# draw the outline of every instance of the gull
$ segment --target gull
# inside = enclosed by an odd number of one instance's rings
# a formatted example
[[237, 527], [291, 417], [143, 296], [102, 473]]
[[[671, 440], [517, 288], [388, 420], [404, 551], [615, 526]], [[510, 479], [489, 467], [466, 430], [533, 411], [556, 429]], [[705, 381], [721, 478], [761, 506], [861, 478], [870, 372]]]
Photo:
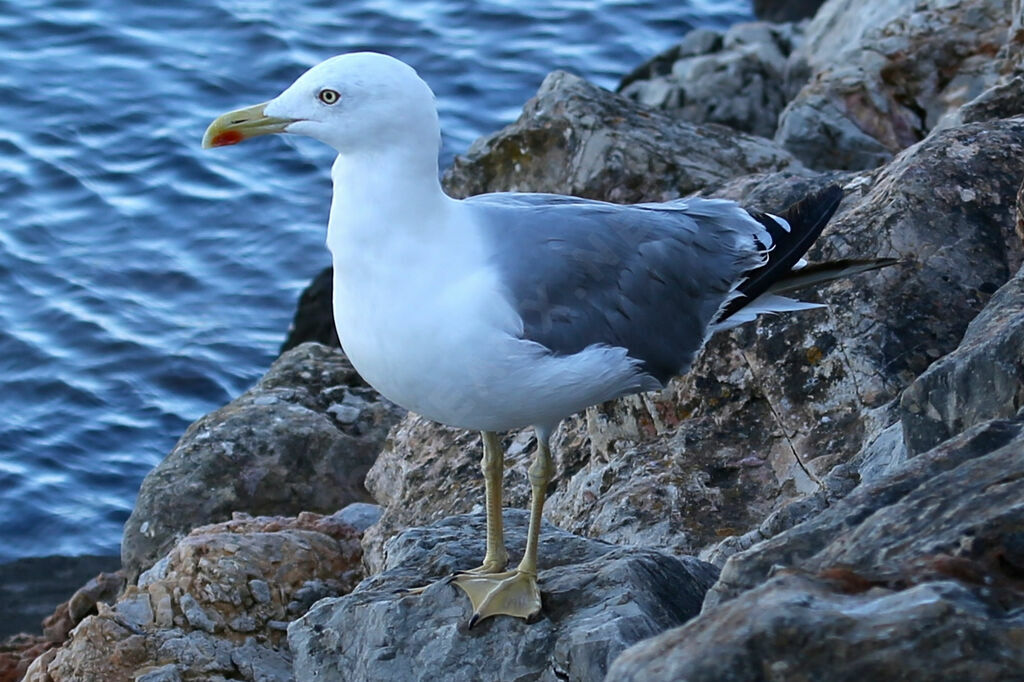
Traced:
[[[205, 131], [203, 147], [225, 146], [270, 133], [302, 134], [325, 143], [338, 152], [332, 168], [333, 192], [327, 236], [334, 267], [333, 308], [339, 339], [353, 366], [380, 394], [411, 411], [446, 425], [481, 431], [487, 524], [486, 547], [482, 565], [449, 578], [467, 594], [474, 609], [469, 626], [499, 613], [532, 620], [542, 609], [537, 574], [538, 537], [546, 491], [554, 470], [548, 441], [561, 419], [597, 404], [630, 394], [661, 389], [671, 377], [687, 372], [710, 335], [765, 314], [820, 307], [780, 295], [794, 288], [826, 282], [888, 264], [891, 260], [850, 260], [804, 267], [802, 258], [837, 208], [843, 192], [835, 185], [808, 196], [776, 216], [745, 209], [730, 200], [694, 198], [626, 205], [541, 193], [491, 193], [460, 200], [447, 196], [439, 183], [440, 124], [433, 92], [408, 64], [379, 53], [354, 53], [333, 57], [310, 69], [273, 100], [221, 115]], [[519, 566], [509, 571], [501, 517], [503, 454], [497, 433], [533, 426], [538, 448], [528, 472], [532, 495], [527, 544]]]

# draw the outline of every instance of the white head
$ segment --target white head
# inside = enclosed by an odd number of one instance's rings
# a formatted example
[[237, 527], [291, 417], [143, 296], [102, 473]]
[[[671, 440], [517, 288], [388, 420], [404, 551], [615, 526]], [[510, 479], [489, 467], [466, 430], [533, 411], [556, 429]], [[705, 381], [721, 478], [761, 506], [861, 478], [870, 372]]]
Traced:
[[281, 132], [305, 135], [326, 143], [343, 155], [376, 154], [392, 148], [408, 151], [412, 149], [428, 150], [436, 157], [440, 141], [440, 130], [434, 96], [429, 87], [411, 67], [390, 56], [374, 53], [351, 53], [331, 58], [311, 68], [276, 98], [264, 103], [222, 115], [209, 126], [203, 140], [203, 147], [231, 145], [258, 135]]

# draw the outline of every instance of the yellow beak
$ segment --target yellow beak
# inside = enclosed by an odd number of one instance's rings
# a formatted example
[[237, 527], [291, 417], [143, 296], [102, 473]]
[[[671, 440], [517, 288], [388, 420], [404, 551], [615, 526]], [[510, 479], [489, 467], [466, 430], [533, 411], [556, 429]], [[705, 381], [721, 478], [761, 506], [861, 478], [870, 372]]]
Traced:
[[266, 116], [264, 112], [267, 102], [226, 113], [214, 120], [207, 129], [203, 137], [202, 144], [203, 149], [236, 144], [246, 139], [262, 135], [284, 132], [287, 126], [297, 119]]

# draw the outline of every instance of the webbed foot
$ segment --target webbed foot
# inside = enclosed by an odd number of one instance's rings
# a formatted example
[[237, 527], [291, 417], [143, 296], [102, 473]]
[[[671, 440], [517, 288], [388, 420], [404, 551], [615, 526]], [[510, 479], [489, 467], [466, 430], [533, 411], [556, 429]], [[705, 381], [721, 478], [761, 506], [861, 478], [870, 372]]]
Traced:
[[458, 573], [448, 580], [461, 588], [470, 598], [474, 611], [469, 623], [470, 628], [485, 618], [496, 615], [508, 615], [529, 620], [538, 615], [541, 609], [541, 599], [536, 574], [516, 570], [499, 573], [482, 573], [471, 571]]

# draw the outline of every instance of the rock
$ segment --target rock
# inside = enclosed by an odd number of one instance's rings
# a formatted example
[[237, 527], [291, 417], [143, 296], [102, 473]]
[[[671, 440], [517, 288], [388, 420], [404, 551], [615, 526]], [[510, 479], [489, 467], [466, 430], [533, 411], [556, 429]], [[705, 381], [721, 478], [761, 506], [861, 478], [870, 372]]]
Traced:
[[702, 615], [686, 625], [635, 646], [615, 661], [609, 680], [750, 680], [766, 669], [785, 679], [868, 679], [991, 680], [1024, 679], [1024, 660], [1016, 643], [1024, 633], [1024, 589], [1020, 586], [1024, 557], [1024, 420], [987, 422], [910, 461], [887, 478], [859, 488], [811, 520], [731, 558], [706, 599]]
[[1024, 667], [1018, 641], [1024, 628], [1024, 615], [1011, 613], [984, 596], [984, 591], [940, 576], [922, 584], [849, 589], [815, 577], [784, 574], [708, 615], [636, 645], [617, 658], [606, 679], [624, 682], [717, 682], [762, 679], [856, 682], [863, 680], [998, 681], [1024, 679]]
[[[305, 344], [281, 356], [256, 386], [231, 403], [193, 423], [169, 455], [144, 479], [134, 511], [126, 524], [122, 548], [122, 563], [131, 580], [154, 562], [191, 529], [204, 524], [229, 518], [234, 510], [258, 514], [293, 514], [303, 510], [331, 512], [351, 502], [370, 500], [362, 481], [390, 427], [404, 413], [364, 384], [341, 352], [316, 344]], [[355, 419], [337, 420], [330, 409], [337, 405], [357, 406]]]
[[1023, 180], [1017, 195], [1017, 213], [1015, 229], [1016, 235], [1024, 243], [1024, 182]]
[[869, 484], [857, 486], [851, 493], [807, 521], [728, 559], [715, 586], [707, 595], [704, 608], [707, 612], [759, 585], [781, 566], [816, 572], [841, 566], [876, 580], [925, 557], [950, 554], [975, 561], [998, 562], [998, 557], [981, 557], [984, 553], [1014, 544], [1024, 513], [1024, 479], [1018, 476], [1024, 436], [1024, 421], [992, 421], [972, 428], [932, 450], [911, 459], [888, 476]]
[[112, 604], [125, 586], [125, 576], [121, 571], [101, 573], [91, 579], [74, 593], [68, 603], [68, 612], [72, 623], [77, 624], [86, 616], [96, 612], [100, 603]]
[[753, 0], [753, 10], [756, 17], [762, 20], [773, 22], [784, 22], [797, 21], [814, 16], [819, 7], [823, 4], [824, 0]]
[[904, 391], [901, 400], [901, 417], [904, 427], [904, 437], [909, 453], [915, 454], [925, 451], [977, 424], [996, 418], [1014, 417], [1024, 400], [1024, 270], [1020, 270], [1017, 275], [995, 293], [989, 303], [971, 323], [959, 347], [933, 364]]
[[47, 657], [36, 659], [29, 671], [30, 678], [55, 682], [85, 680], [162, 682], [166, 680], [244, 680], [252, 682], [289, 682], [294, 679], [284, 631], [288, 622], [304, 612], [314, 598], [344, 594], [361, 579], [359, 532], [343, 521], [344, 513], [331, 516], [304, 513], [295, 518], [235, 516], [233, 520], [196, 529], [175, 545], [171, 552], [125, 591], [112, 607], [105, 606], [76, 627], [67, 643]]
[[334, 323], [332, 306], [333, 294], [333, 267], [327, 267], [318, 274], [302, 292], [286, 339], [281, 348], [281, 354], [306, 342], [314, 342], [335, 348], [341, 347]]
[[463, 197], [490, 191], [551, 191], [624, 203], [675, 198], [738, 174], [798, 167], [790, 156], [768, 141], [715, 126], [696, 126], [641, 106], [564, 72], [549, 74], [537, 94], [525, 106], [520, 119], [500, 132], [475, 141], [466, 155], [456, 157], [452, 167], [444, 174], [445, 189], [454, 196]]
[[[954, 349], [970, 321], [1020, 265], [1022, 248], [1014, 232], [1014, 197], [1024, 172], [1024, 118], [944, 129], [906, 151], [879, 173], [811, 175], [789, 170], [717, 184], [718, 193], [762, 209], [776, 209], [798, 195], [839, 179], [847, 184], [847, 196], [819, 244], [810, 253], [811, 260], [896, 255], [902, 264], [840, 283], [806, 297], [829, 302], [829, 309], [765, 319], [711, 339], [692, 371], [660, 392], [630, 397], [594, 408], [562, 425], [554, 439], [556, 474], [549, 491], [546, 518], [571, 532], [612, 542], [656, 546], [724, 561], [728, 555], [804, 520], [848, 492], [859, 478], [877, 479], [902, 461], [898, 400], [901, 391], [934, 361]], [[383, 542], [406, 526], [472, 510], [483, 498], [478, 437], [409, 416], [396, 428], [367, 478], [367, 486], [385, 509], [381, 522], [367, 532], [366, 562], [372, 571], [381, 568]], [[533, 446], [529, 430], [507, 436], [506, 506], [524, 506], [529, 497], [524, 472]]]
[[999, 61], [991, 59], [1005, 45], [1014, 0], [962, 0], [957, 2], [902, 0], [887, 0], [866, 5], [852, 0], [829, 0], [808, 26], [799, 55], [794, 58], [812, 77], [781, 115], [775, 140], [813, 169], [866, 169], [881, 165], [902, 149], [922, 139], [965, 104], [997, 82]]
[[[431, 527], [408, 530], [389, 544], [384, 572], [365, 580], [349, 596], [323, 600], [288, 628], [296, 678], [357, 682], [361, 680], [601, 680], [615, 656], [630, 644], [696, 615], [702, 595], [715, 577], [715, 568], [698, 560], [635, 547], [617, 547], [567, 534], [547, 524], [542, 527], [540, 557], [544, 610], [539, 622], [531, 624], [516, 618], [494, 617], [466, 630], [471, 608], [462, 592], [441, 580], [417, 596], [403, 596], [399, 590], [423, 584], [428, 579], [478, 565], [482, 556], [485, 520], [482, 514], [446, 518]], [[518, 556], [524, 547], [527, 513], [511, 509], [505, 513], [506, 534], [511, 555]]]
[[[797, 25], [752, 22], [733, 25], [723, 36], [700, 28], [692, 32], [674, 50], [657, 55], [651, 62], [624, 79], [619, 91], [625, 96], [644, 105], [665, 110], [672, 115], [694, 123], [717, 123], [745, 132], [770, 138], [775, 133], [778, 116], [793, 93], [787, 82], [787, 59], [801, 37], [801, 30]], [[712, 35], [718, 40], [704, 39]]]
[[984, 121], [1017, 116], [1024, 114], [1024, 75], [1017, 75], [1003, 83], [996, 84], [962, 107], [957, 119], [966, 123]]

